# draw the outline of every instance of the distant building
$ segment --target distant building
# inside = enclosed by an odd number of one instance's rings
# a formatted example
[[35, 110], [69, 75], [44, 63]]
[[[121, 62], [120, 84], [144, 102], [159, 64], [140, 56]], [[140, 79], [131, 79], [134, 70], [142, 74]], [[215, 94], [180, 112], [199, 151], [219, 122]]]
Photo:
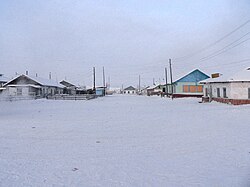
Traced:
[[3, 85], [6, 90], [4, 91], [6, 95], [16, 97], [14, 96], [23, 97], [28, 97], [37, 98], [55, 95], [56, 94], [62, 94], [63, 92], [63, 87], [55, 81], [54, 81], [50, 79], [45, 79], [38, 77], [34, 77], [26, 75], [20, 75]]
[[62, 84], [64, 88], [63, 89], [63, 94], [75, 95], [77, 91], [77, 86], [73, 84], [68, 81], [64, 80], [63, 80], [60, 82], [61, 86]]
[[101, 87], [96, 87], [95, 92], [96, 96], [105, 96], [106, 92], [105, 94], [106, 87], [100, 86]]
[[212, 78], [199, 82], [204, 85], [203, 99], [202, 97], [203, 102], [215, 101], [225, 103], [236, 105], [246, 104], [250, 104], [250, 68], [248, 68], [234, 75], [227, 78], [224, 76], [215, 76], [215, 78]]
[[163, 86], [161, 85], [152, 85], [154, 86], [149, 86], [147, 89], [147, 95], [149, 96], [156, 95], [160, 95], [161, 94], [163, 90]]
[[172, 86], [170, 84], [168, 87], [168, 93], [173, 95], [173, 97], [202, 97], [203, 93], [203, 85], [199, 83], [201, 81], [209, 78], [209, 76], [197, 69], [193, 71], [175, 81]]
[[137, 94], [137, 89], [132, 86], [130, 86], [128, 87], [123, 90], [123, 94], [133, 94], [131, 95]]

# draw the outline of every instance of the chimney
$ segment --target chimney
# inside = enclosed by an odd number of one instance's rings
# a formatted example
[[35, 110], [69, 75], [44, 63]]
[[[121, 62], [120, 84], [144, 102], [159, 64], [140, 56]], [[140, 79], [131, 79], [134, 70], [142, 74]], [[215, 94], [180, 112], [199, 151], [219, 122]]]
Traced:
[[38, 74], [36, 72], [36, 77], [38, 77]]
[[49, 74], [49, 77], [50, 81], [52, 76], [51, 75], [51, 71]]
[[28, 75], [28, 71], [26, 71], [26, 75]]
[[216, 78], [220, 77], [220, 73], [213, 73], [212, 75], [211, 73], [211, 78]]

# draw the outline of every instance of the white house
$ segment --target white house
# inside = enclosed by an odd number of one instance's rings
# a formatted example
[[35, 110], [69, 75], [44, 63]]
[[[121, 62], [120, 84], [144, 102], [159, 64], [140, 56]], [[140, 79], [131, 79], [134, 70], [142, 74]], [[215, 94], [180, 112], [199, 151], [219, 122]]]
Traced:
[[123, 90], [123, 94], [133, 94], [131, 95], [136, 94], [137, 94], [137, 92], [136, 88], [132, 87], [134, 86], [130, 86], [128, 87]]
[[51, 79], [46, 79], [38, 77], [34, 77], [26, 75], [19, 75], [2, 86], [5, 88], [4, 93], [6, 96], [19, 97], [30, 97], [34, 98], [45, 97], [49, 95], [52, 95], [59, 94], [63, 93], [63, 86], [59, 84], [55, 81]]
[[227, 77], [222, 76], [215, 78], [210, 78], [206, 80], [199, 82], [204, 85], [203, 101], [206, 102], [214, 100], [219, 102], [233, 104], [233, 105], [250, 104], [250, 68], [248, 68], [234, 75], [227, 78]]

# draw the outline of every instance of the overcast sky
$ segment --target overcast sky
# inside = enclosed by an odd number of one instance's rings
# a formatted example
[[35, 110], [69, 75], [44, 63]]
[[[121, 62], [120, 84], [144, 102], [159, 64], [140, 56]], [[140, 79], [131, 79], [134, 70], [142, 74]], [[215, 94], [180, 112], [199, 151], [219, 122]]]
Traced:
[[[15, 72], [22, 73], [28, 70], [31, 75], [37, 74], [42, 77], [48, 77], [50, 71], [54, 79], [60, 80], [66, 77], [68, 81], [92, 86], [92, 66], [97, 67], [97, 84], [101, 84], [102, 67], [105, 66], [107, 79], [110, 75], [112, 86], [118, 87], [122, 85], [127, 86], [131, 85], [136, 86], [138, 81], [138, 76], [141, 75], [143, 85], [151, 85], [153, 80], [164, 82], [164, 67], [168, 66], [168, 59], [172, 57], [174, 77], [182, 76], [194, 69], [198, 68], [209, 74], [215, 72], [227, 73], [237, 71], [250, 65], [250, 54], [250, 41], [246, 40], [250, 38], [250, 23], [246, 24], [223, 40], [204, 50], [203, 49], [229, 33], [250, 19], [250, 0], [150, 0], [16, 0], [0, 0], [0, 72], [9, 77], [14, 76]], [[224, 48], [236, 40], [231, 49]], [[208, 55], [209, 59], [202, 59]]]

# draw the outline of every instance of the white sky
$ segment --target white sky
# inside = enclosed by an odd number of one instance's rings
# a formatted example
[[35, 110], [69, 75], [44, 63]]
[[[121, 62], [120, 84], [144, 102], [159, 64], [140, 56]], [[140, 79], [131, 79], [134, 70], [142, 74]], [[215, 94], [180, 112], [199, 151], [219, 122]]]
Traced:
[[[236, 47], [206, 61], [199, 60], [221, 49], [250, 31], [250, 22], [229, 37], [206, 50], [190, 57], [177, 61], [177, 58], [193, 54], [217, 40], [250, 19], [250, 2], [246, 0], [184, 0], [180, 1], [166, 0], [123, 0], [23, 0], [0, 0], [0, 72], [9, 77], [14, 76], [15, 72], [23, 73], [27, 70], [32, 74], [38, 73], [39, 76], [47, 77], [51, 71], [54, 79], [60, 80], [66, 78], [70, 81], [81, 84], [92, 85], [92, 66], [97, 67], [97, 84], [101, 84], [102, 67], [105, 66], [107, 78], [111, 76], [111, 84], [116, 87], [132, 85], [136, 87], [138, 80], [138, 74], [142, 76], [142, 85], [152, 84], [152, 79], [163, 81], [164, 75], [164, 67], [168, 65], [168, 59], [173, 58], [173, 71], [176, 78], [189, 72], [193, 69], [199, 68], [208, 74], [215, 72], [227, 73], [238, 71], [250, 65], [250, 61], [240, 61], [250, 58], [249, 50], [250, 44], [248, 40]], [[250, 38], [248, 33], [240, 42]]]

